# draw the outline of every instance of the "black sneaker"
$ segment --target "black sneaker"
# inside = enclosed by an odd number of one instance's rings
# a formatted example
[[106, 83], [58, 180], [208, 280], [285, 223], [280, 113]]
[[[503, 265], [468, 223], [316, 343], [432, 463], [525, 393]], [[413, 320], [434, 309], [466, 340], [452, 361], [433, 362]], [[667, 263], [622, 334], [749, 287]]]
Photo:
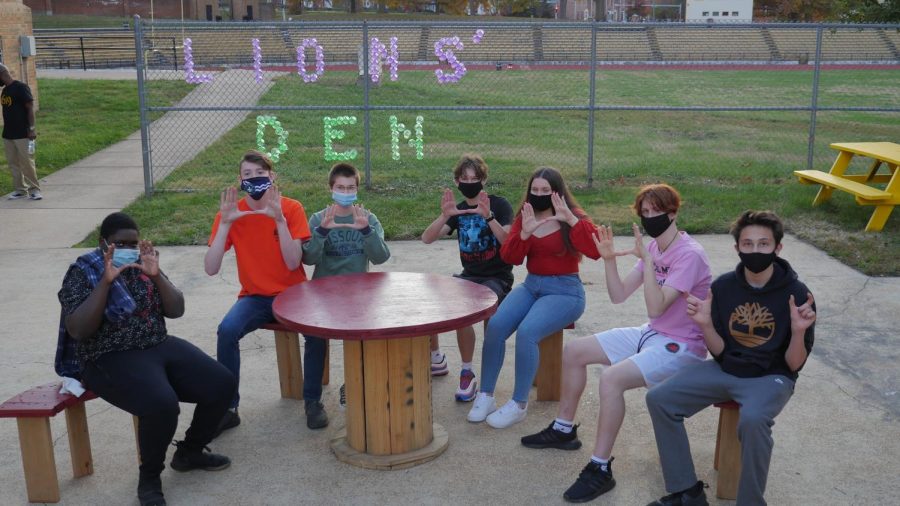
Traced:
[[550, 448], [555, 448], [565, 450], [576, 450], [582, 447], [581, 441], [577, 439], [577, 431], [578, 425], [573, 425], [571, 433], [565, 433], [561, 431], [553, 429], [554, 421], [549, 426], [538, 433], [527, 436], [521, 438], [521, 442], [525, 447], [541, 449]]
[[703, 481], [698, 481], [694, 486], [686, 490], [665, 496], [656, 501], [649, 503], [648, 506], [707, 506], [708, 504], [704, 489], [707, 485]]
[[239, 426], [241, 422], [237, 409], [236, 408], [227, 410], [220, 421], [213, 436], [213, 440], [220, 436], [223, 431]]
[[149, 477], [140, 475], [137, 490], [138, 501], [141, 506], [166, 506], [166, 502], [162, 491], [160, 475]]
[[603, 471], [600, 464], [590, 461], [581, 472], [574, 484], [567, 489], [562, 497], [568, 502], [578, 503], [590, 501], [614, 488], [616, 483], [611, 471], [611, 463], [613, 459], [611, 457], [607, 466], [607, 471]]
[[324, 406], [320, 401], [316, 401], [306, 400], [305, 404], [306, 424], [309, 429], [320, 429], [326, 427], [329, 422], [327, 414], [325, 411]]
[[224, 469], [230, 466], [231, 462], [229, 458], [225, 456], [213, 453], [208, 447], [195, 447], [187, 445], [184, 441], [176, 441], [172, 444], [177, 447], [169, 466], [176, 471], [183, 472], [199, 469], [210, 471], [216, 471]]

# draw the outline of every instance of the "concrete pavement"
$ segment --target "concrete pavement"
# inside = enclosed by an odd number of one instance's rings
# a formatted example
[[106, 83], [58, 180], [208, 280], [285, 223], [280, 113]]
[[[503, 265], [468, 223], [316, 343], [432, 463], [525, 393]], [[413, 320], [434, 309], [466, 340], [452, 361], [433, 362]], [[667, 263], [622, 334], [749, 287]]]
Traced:
[[[561, 495], [590, 457], [598, 412], [596, 380], [601, 368], [593, 366], [577, 418], [584, 447], [574, 452], [525, 449], [517, 439], [542, 428], [555, 416], [556, 403], [531, 402], [527, 420], [505, 431], [465, 422], [469, 405], [452, 401], [460, 359], [452, 333], [441, 336], [453, 374], [433, 381], [434, 419], [449, 431], [449, 450], [430, 463], [400, 471], [373, 471], [342, 464], [329, 452], [328, 439], [345, 421], [336, 399], [343, 372], [341, 343], [332, 343], [331, 385], [325, 388], [324, 399], [332, 424], [322, 431], [306, 430], [301, 401], [280, 400], [272, 333], [258, 330], [242, 340], [242, 425], [213, 442], [213, 449], [233, 458], [233, 467], [219, 473], [164, 471], [164, 488], [170, 504], [532, 504], [562, 504]], [[816, 345], [798, 383], [795, 396], [775, 422], [774, 436], [776, 443], [767, 492], [769, 503], [779, 505], [882, 504], [894, 502], [900, 461], [900, 403], [898, 399], [897, 346], [890, 346], [900, 308], [897, 279], [868, 278], [789, 236], [782, 254], [792, 263], [816, 295], [820, 313]], [[0, 251], [0, 321], [6, 322], [0, 333], [0, 400], [54, 378], [52, 367], [59, 311], [56, 294], [67, 265], [84, 250], [46, 247]], [[72, 480], [63, 416], [51, 420], [63, 504], [135, 505], [136, 463], [130, 416], [100, 400], [87, 403], [96, 474]], [[190, 340], [212, 355], [215, 351], [215, 328], [238, 292], [234, 260], [228, 255], [221, 274], [211, 278], [202, 273], [203, 246], [161, 249], [161, 266], [186, 295], [187, 315], [169, 323], [170, 332]], [[614, 451], [617, 487], [595, 504], [644, 504], [664, 494], [652, 429], [643, 400], [643, 389], [626, 394], [627, 416]], [[608, 302], [601, 264], [588, 260], [581, 265], [588, 305], [575, 330], [565, 333], [568, 339], [615, 326], [638, 324], [646, 320], [641, 294], [616, 307]], [[441, 241], [430, 246], [415, 242], [391, 242], [392, 258], [380, 270], [452, 273], [459, 269], [454, 241]], [[0, 419], [0, 504], [24, 504], [26, 500], [15, 423]], [[716, 483], [712, 463], [717, 413], [709, 408], [687, 422], [699, 478]], [[732, 268], [736, 260], [730, 236], [700, 236], [717, 274]], [[496, 393], [501, 403], [511, 395], [514, 355], [512, 338]], [[177, 437], [182, 437], [193, 408], [184, 404]], [[516, 268], [517, 281], [525, 277], [523, 268]], [[476, 355], [476, 372], [480, 374], [480, 350]], [[632, 263], [624, 260], [619, 268], [624, 272]]]

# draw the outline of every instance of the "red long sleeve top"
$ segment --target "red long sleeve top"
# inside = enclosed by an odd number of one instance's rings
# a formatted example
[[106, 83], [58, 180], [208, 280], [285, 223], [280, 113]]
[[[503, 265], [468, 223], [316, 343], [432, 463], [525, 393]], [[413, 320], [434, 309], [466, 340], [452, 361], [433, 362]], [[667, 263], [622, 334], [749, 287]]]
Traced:
[[569, 231], [570, 241], [579, 253], [575, 254], [566, 251], [561, 230], [556, 231], [543, 237], [530, 236], [526, 241], [521, 239], [522, 220], [521, 215], [517, 216], [503, 245], [500, 252], [502, 259], [509, 264], [520, 265], [527, 259], [526, 267], [529, 273], [540, 275], [560, 275], [578, 273], [579, 269], [578, 265], [583, 254], [595, 260], [600, 257], [591, 236], [596, 231], [596, 227], [586, 215], [576, 212], [580, 219]]

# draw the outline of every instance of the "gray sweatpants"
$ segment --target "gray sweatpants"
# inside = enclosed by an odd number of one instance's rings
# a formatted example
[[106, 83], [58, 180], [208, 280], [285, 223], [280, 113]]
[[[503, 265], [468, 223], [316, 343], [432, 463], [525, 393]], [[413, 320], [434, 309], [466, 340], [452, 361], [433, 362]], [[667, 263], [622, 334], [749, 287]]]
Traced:
[[737, 432], [742, 448], [741, 463], [742, 467], [737, 498], [737, 505], [765, 505], [764, 494], [773, 446], [771, 429], [777, 416], [793, 394], [794, 381], [782, 375], [770, 375], [757, 378], [739, 378], [723, 372], [715, 360], [708, 360], [701, 363], [687, 366], [647, 393], [646, 400], [652, 420], [666, 488], [669, 493], [685, 490], [698, 482], [683, 421], [711, 404], [733, 400], [741, 405]]

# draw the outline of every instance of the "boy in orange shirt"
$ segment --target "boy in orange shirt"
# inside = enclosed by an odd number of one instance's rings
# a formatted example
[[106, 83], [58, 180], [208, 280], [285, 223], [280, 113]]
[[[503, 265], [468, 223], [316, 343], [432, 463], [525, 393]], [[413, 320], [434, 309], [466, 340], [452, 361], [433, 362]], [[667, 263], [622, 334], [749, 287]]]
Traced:
[[[205, 272], [210, 276], [219, 273], [225, 252], [234, 246], [241, 288], [238, 300], [224, 317], [218, 328], [217, 359], [239, 379], [240, 361], [239, 339], [265, 324], [275, 321], [272, 309], [273, 298], [285, 289], [307, 279], [301, 263], [302, 243], [311, 237], [302, 203], [281, 195], [274, 183], [276, 175], [270, 157], [256, 151], [248, 151], [240, 162], [239, 187], [249, 195], [237, 200], [237, 188], [231, 187], [221, 193], [220, 209], [215, 218], [204, 261]], [[305, 348], [304, 395], [307, 426], [312, 429], [324, 428], [328, 423], [328, 418], [320, 401], [322, 376], [326, 349], [324, 340], [306, 337]], [[238, 412], [239, 396], [237, 388], [230, 408], [219, 424], [217, 434], [240, 424]]]

